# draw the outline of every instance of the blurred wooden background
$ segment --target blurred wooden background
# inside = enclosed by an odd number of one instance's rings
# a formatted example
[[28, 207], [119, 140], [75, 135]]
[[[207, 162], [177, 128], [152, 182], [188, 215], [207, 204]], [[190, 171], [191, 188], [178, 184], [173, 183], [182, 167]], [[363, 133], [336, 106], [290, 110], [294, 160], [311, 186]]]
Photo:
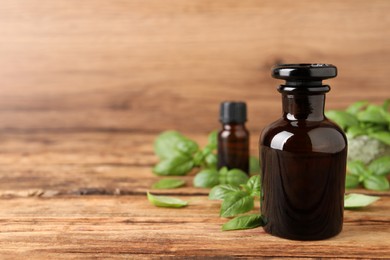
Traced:
[[328, 82], [333, 88], [328, 97], [327, 108], [342, 108], [354, 101], [363, 98], [375, 102], [380, 102], [390, 96], [388, 75], [390, 55], [390, 0], [311, 1], [267, 0], [260, 1], [250, 0], [117, 0], [113, 1], [95, 0], [2, 0], [0, 6], [0, 131], [13, 133], [56, 132], [138, 132], [154, 134], [166, 129], [177, 129], [184, 132], [205, 133], [218, 127], [218, 107], [220, 100], [247, 100], [249, 107], [249, 127], [255, 137], [263, 127], [280, 115], [280, 97], [275, 88], [280, 82], [269, 77], [272, 64], [283, 62], [319, 62], [336, 64], [339, 69], [339, 77]]

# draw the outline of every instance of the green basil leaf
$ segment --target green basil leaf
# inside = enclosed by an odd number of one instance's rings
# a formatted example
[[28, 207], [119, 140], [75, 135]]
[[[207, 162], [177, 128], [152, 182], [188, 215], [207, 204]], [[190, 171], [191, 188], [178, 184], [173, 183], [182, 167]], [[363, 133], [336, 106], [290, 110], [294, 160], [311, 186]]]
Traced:
[[212, 188], [209, 194], [209, 199], [212, 200], [223, 200], [228, 196], [235, 192], [240, 191], [240, 188], [237, 186], [232, 185], [228, 184], [221, 184], [223, 185], [218, 185]]
[[242, 189], [241, 190], [245, 191], [249, 194], [251, 194], [251, 190], [248, 186], [247, 184], [241, 184], [238, 186]]
[[251, 195], [256, 197], [260, 197], [261, 196], [261, 192], [259, 191], [252, 191]]
[[390, 187], [389, 182], [385, 176], [381, 176], [374, 175], [370, 176], [363, 181], [363, 184], [366, 189], [380, 191], [384, 191], [389, 190]]
[[202, 163], [204, 159], [204, 156], [202, 151], [200, 150], [196, 152], [193, 157], [193, 161], [195, 166], [200, 166]]
[[176, 146], [178, 142], [185, 140], [185, 137], [180, 134], [179, 132], [173, 131], [166, 131], [159, 135], [155, 141], [154, 146], [155, 153], [159, 156], [160, 159], [165, 159], [169, 158], [174, 157], [181, 154], [180, 151], [178, 151]]
[[385, 124], [387, 123], [387, 119], [383, 116], [383, 107], [374, 105], [371, 105], [367, 106], [366, 110], [358, 112], [357, 115], [357, 117], [359, 121], [368, 122]]
[[264, 222], [260, 214], [251, 214], [249, 215], [239, 216], [229, 221], [222, 226], [222, 230], [224, 231], [233, 230], [237, 230], [252, 229], [260, 226], [264, 226]]
[[222, 176], [226, 176], [228, 172], [229, 171], [227, 167], [223, 167], [219, 170], [219, 174]]
[[382, 114], [383, 117], [386, 118], [387, 122], [390, 123], [390, 114], [389, 110], [390, 104], [390, 99], [386, 99], [388, 100], [385, 100], [382, 106], [383, 109], [381, 110]]
[[260, 175], [253, 175], [248, 181], [246, 185], [250, 190], [251, 195], [254, 196], [260, 196], [260, 190], [261, 184], [260, 179]]
[[203, 156], [205, 157], [209, 155], [210, 154], [212, 154], [214, 149], [212, 147], [208, 146], [206, 146], [202, 151]]
[[378, 140], [390, 146], [390, 132], [388, 131], [381, 131], [383, 132], [379, 132], [369, 133], [368, 135], [373, 138]]
[[184, 139], [176, 143], [176, 149], [182, 153], [188, 156], [191, 156], [200, 149], [197, 143], [191, 140], [187, 139]]
[[352, 138], [366, 134], [366, 130], [365, 130], [359, 126], [355, 125], [357, 126], [353, 126], [349, 127], [346, 133], [348, 138]]
[[218, 148], [217, 147], [217, 143], [218, 131], [214, 130], [216, 131], [213, 131], [209, 134], [208, 139], [208, 146], [212, 147], [214, 149]]
[[367, 134], [371, 134], [373, 133], [386, 131], [387, 129], [386, 125], [374, 124], [376, 125], [367, 126], [366, 130], [365, 128]]
[[158, 207], [159, 207], [180, 208], [188, 205], [188, 202], [185, 201], [180, 199], [171, 197], [163, 196], [159, 196], [153, 195], [148, 192], [147, 193], [147, 197], [150, 203]]
[[352, 208], [356, 208], [365, 207], [373, 203], [379, 199], [380, 198], [375, 196], [371, 196], [360, 194], [352, 194], [354, 193], [346, 195], [345, 194], [344, 203], [344, 208], [348, 209]]
[[210, 168], [216, 169], [217, 167], [217, 155], [213, 154], [210, 154], [206, 156], [205, 161], [207, 167]]
[[250, 156], [250, 174], [259, 174], [261, 172], [259, 159], [258, 158], [254, 156]]
[[217, 162], [216, 154], [215, 156], [213, 153], [213, 148], [209, 146], [206, 146], [204, 149], [199, 151], [195, 153], [194, 157], [194, 161], [197, 166], [202, 166], [206, 168], [216, 168]]
[[220, 212], [220, 216], [225, 217], [230, 217], [247, 212], [253, 209], [254, 207], [254, 198], [251, 196], [246, 192], [242, 191], [238, 191], [238, 192], [233, 193], [225, 198], [222, 204]]
[[176, 179], [163, 179], [153, 184], [152, 188], [157, 189], [170, 189], [177, 188], [181, 187], [185, 185], [185, 181], [184, 180]]
[[230, 184], [238, 186], [238, 185], [242, 184], [246, 184], [246, 183], [248, 180], [249, 179], [247, 174], [244, 172], [238, 169], [232, 169], [225, 174], [221, 174], [221, 171], [219, 177], [219, 182], [222, 184]]
[[370, 163], [370, 164], [368, 167], [368, 169], [372, 171], [375, 175], [383, 175], [385, 176], [389, 174], [390, 172], [390, 156], [384, 156], [377, 159]]
[[349, 114], [355, 115], [363, 108], [368, 105], [368, 101], [359, 101], [357, 102], [356, 102], [349, 106], [346, 110], [346, 112], [351, 113]]
[[[227, 167], [223, 167], [219, 169], [219, 179], [220, 183], [225, 184], [226, 184], [226, 180], [228, 171], [229, 171]], [[237, 184], [236, 186], [238, 186]]]
[[385, 100], [382, 106], [383, 110], [386, 112], [388, 112], [390, 105], [390, 99], [386, 99], [388, 100]]
[[175, 157], [166, 159], [160, 162], [153, 168], [153, 172], [158, 175], [166, 176], [171, 175], [184, 175], [191, 171], [194, 166], [194, 163], [192, 159], [186, 156], [181, 155]]
[[382, 110], [381, 109], [382, 115], [386, 120], [389, 124], [390, 122], [390, 113], [384, 110]]
[[215, 186], [219, 184], [219, 175], [217, 170], [213, 169], [205, 169], [207, 170], [203, 170], [196, 175], [193, 181], [194, 187], [210, 188]]
[[357, 175], [347, 174], [346, 177], [345, 187], [348, 189], [355, 188], [359, 185], [359, 177]]
[[361, 161], [349, 161], [347, 165], [347, 172], [353, 175], [360, 176], [366, 176], [367, 174], [367, 170], [363, 162]]
[[330, 110], [325, 113], [327, 117], [333, 121], [343, 129], [345, 130], [346, 129], [349, 127], [354, 126], [359, 124], [359, 122], [355, 116], [348, 113], [344, 111], [332, 110]]

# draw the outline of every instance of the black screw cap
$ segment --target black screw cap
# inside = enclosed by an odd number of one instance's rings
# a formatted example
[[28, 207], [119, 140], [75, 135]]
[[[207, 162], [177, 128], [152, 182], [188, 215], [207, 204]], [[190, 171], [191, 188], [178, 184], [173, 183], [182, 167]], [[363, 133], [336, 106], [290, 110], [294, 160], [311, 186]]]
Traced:
[[244, 102], [238, 102], [229, 101], [225, 102], [222, 102], [220, 106], [220, 122], [227, 124], [230, 123], [239, 123], [237, 124], [243, 123], [247, 121], [247, 110], [246, 103]]

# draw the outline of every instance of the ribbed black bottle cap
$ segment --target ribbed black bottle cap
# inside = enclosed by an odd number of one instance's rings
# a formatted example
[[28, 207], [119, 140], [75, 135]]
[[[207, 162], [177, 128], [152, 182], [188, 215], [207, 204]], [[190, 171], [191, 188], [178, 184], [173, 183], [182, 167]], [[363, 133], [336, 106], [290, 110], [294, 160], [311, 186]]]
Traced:
[[246, 103], [244, 102], [237, 102], [229, 101], [227, 102], [222, 102], [220, 106], [220, 121], [223, 123], [243, 123], [247, 121], [247, 112]]

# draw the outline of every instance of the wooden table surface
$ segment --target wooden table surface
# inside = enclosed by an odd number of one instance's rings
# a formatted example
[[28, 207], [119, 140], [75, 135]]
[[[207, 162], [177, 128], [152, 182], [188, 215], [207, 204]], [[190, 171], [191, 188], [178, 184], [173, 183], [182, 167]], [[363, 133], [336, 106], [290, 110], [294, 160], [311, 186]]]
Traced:
[[[381, 199], [371, 206], [360, 210], [345, 211], [344, 231], [335, 238], [314, 242], [301, 242], [282, 239], [265, 234], [261, 228], [241, 231], [221, 232], [221, 225], [228, 220], [219, 217], [219, 202], [207, 200], [208, 189], [191, 188], [192, 176], [181, 177], [187, 181], [187, 187], [171, 190], [151, 190], [149, 186], [159, 178], [151, 174], [151, 167], [156, 161], [152, 148], [154, 135], [119, 133], [60, 133], [44, 134], [11, 134], [3, 136], [3, 143], [1, 148], [0, 197], [0, 252], [1, 256], [16, 257], [52, 258], [85, 257], [148, 257], [167, 256], [230, 257], [287, 256], [291, 257], [390, 258], [390, 193], [386, 192], [375, 193], [357, 189], [357, 192], [381, 195]], [[158, 208], [151, 205], [144, 194], [148, 190], [161, 194], [173, 195], [189, 201], [189, 206], [181, 209]], [[190, 135], [202, 144], [206, 142], [205, 137], [201, 135]]]
[[315, 258], [319, 257], [350, 258], [390, 258], [390, 193], [359, 190], [355, 192], [380, 195], [381, 199], [371, 206], [360, 210], [346, 211], [343, 232], [335, 238], [314, 242], [300, 242], [281, 239], [267, 235], [260, 228], [243, 231], [221, 232], [221, 225], [228, 220], [218, 217], [219, 202], [207, 200], [208, 190], [191, 188], [193, 175], [182, 177], [188, 182], [186, 187], [167, 191], [151, 190], [156, 193], [174, 195], [189, 201], [189, 206], [181, 209], [156, 208], [147, 201], [145, 193], [158, 178], [152, 174], [151, 168], [157, 161], [152, 148], [154, 137], [163, 130], [176, 129], [205, 145], [207, 132], [218, 128], [218, 104], [224, 100], [245, 100], [249, 109], [248, 127], [251, 132], [251, 154], [257, 155], [257, 138], [264, 127], [280, 116], [281, 105], [276, 86], [281, 82], [270, 78], [270, 67], [276, 63], [319, 62], [335, 64], [339, 69], [339, 77], [328, 81], [333, 90], [327, 95], [327, 109], [343, 108], [355, 101], [365, 99], [378, 104], [390, 96], [388, 75], [390, 55], [390, 0], [299, 0], [163, 0], [2, 0], [0, 8], [0, 259], [42, 259], [111, 257], [140, 258], [179, 256], [196, 258], [269, 257]]

